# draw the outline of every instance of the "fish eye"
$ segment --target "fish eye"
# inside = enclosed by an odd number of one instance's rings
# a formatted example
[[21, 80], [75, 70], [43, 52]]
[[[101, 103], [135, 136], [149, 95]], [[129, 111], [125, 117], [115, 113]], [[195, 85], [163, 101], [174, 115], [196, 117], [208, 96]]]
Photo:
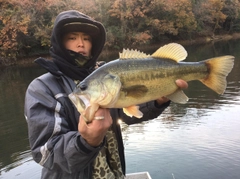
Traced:
[[79, 86], [82, 92], [83, 91], [87, 89], [87, 85], [84, 83], [80, 83]]

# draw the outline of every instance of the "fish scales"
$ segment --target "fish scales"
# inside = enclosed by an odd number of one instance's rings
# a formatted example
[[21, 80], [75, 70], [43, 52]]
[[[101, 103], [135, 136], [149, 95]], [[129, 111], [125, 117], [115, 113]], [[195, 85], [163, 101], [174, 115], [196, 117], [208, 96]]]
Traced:
[[[199, 77], [204, 77], [207, 73], [207, 66], [203, 63], [177, 63], [169, 59], [163, 59], [150, 58], [146, 59], [125, 59], [124, 61], [118, 60], [113, 61], [107, 66], [103, 66], [101, 70], [97, 70], [93, 78], [96, 76], [100, 76], [103, 71], [110, 74], [114, 75], [119, 76], [122, 86], [120, 91], [120, 95], [118, 100], [113, 107], [120, 108], [127, 102], [131, 107], [131, 105], [143, 103], [154, 99], [161, 96], [170, 94], [177, 90], [178, 88], [175, 83], [176, 80], [180, 78], [187, 81], [199, 79]], [[138, 92], [140, 85], [141, 87], [146, 86], [145, 91]]]
[[155, 100], [163, 96], [165, 96], [174, 102], [183, 104], [187, 102], [188, 98], [181, 89], [179, 89], [175, 82], [178, 79], [182, 79], [186, 81], [199, 80], [205, 85], [219, 94], [223, 94], [226, 88], [226, 78], [232, 69], [234, 64], [234, 57], [229, 55], [213, 58], [198, 62], [180, 62], [187, 57], [187, 53], [181, 45], [175, 43], [171, 43], [160, 48], [153, 54], [151, 56], [138, 51], [124, 50], [120, 55], [120, 59], [112, 61], [99, 68], [81, 82], [69, 96], [69, 97], [80, 113], [84, 115], [86, 122], [91, 122], [94, 116], [95, 112], [99, 107], [108, 108], [122, 108], [125, 113], [130, 116], [140, 117], [143, 115], [136, 105], [153, 100]]
[[[132, 61], [134, 60], [127, 60], [123, 62], [117, 61], [116, 61], [111, 64], [113, 65], [108, 67], [107, 71], [112, 74], [119, 75], [120, 79], [123, 84], [124, 85], [131, 82], [132, 81], [136, 83], [143, 82], [141, 83], [146, 83], [150, 81], [156, 80], [167, 77], [176, 76], [184, 78], [188, 81], [195, 78], [195, 79], [199, 78], [199, 75], [204, 76], [207, 74], [207, 66], [203, 63], [187, 64], [189, 63], [171, 63], [171, 60], [163, 59], [157, 59], [151, 58], [153, 59], [138, 60]], [[161, 62], [164, 61], [164, 63]], [[118, 67], [121, 66], [121, 68]], [[120, 64], [122, 63], [123, 65]]]

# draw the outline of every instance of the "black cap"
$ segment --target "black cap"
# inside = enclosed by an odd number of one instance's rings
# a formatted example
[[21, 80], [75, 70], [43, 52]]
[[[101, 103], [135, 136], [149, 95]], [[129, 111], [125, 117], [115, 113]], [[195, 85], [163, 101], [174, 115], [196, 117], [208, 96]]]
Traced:
[[99, 28], [98, 27], [94, 25], [89, 23], [77, 22], [70, 22], [72, 23], [67, 23], [63, 26], [61, 31], [62, 31], [63, 35], [64, 34], [72, 32], [83, 32], [91, 36], [95, 36], [99, 34], [100, 32]]

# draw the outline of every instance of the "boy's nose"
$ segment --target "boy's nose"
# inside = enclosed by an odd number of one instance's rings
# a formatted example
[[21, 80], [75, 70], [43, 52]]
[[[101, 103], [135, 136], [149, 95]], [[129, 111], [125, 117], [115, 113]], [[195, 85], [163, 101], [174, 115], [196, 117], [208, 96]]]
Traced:
[[84, 45], [82, 40], [80, 39], [79, 38], [77, 45], [79, 47], [83, 47]]

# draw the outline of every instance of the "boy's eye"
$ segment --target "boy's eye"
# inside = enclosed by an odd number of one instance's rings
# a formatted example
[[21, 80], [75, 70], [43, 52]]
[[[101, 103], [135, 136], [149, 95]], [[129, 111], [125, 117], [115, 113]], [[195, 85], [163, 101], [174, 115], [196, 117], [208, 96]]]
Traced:
[[67, 39], [73, 40], [77, 39], [76, 38], [72, 36], [71, 36]]
[[91, 41], [91, 37], [89, 36], [85, 36], [83, 39], [87, 41]]

